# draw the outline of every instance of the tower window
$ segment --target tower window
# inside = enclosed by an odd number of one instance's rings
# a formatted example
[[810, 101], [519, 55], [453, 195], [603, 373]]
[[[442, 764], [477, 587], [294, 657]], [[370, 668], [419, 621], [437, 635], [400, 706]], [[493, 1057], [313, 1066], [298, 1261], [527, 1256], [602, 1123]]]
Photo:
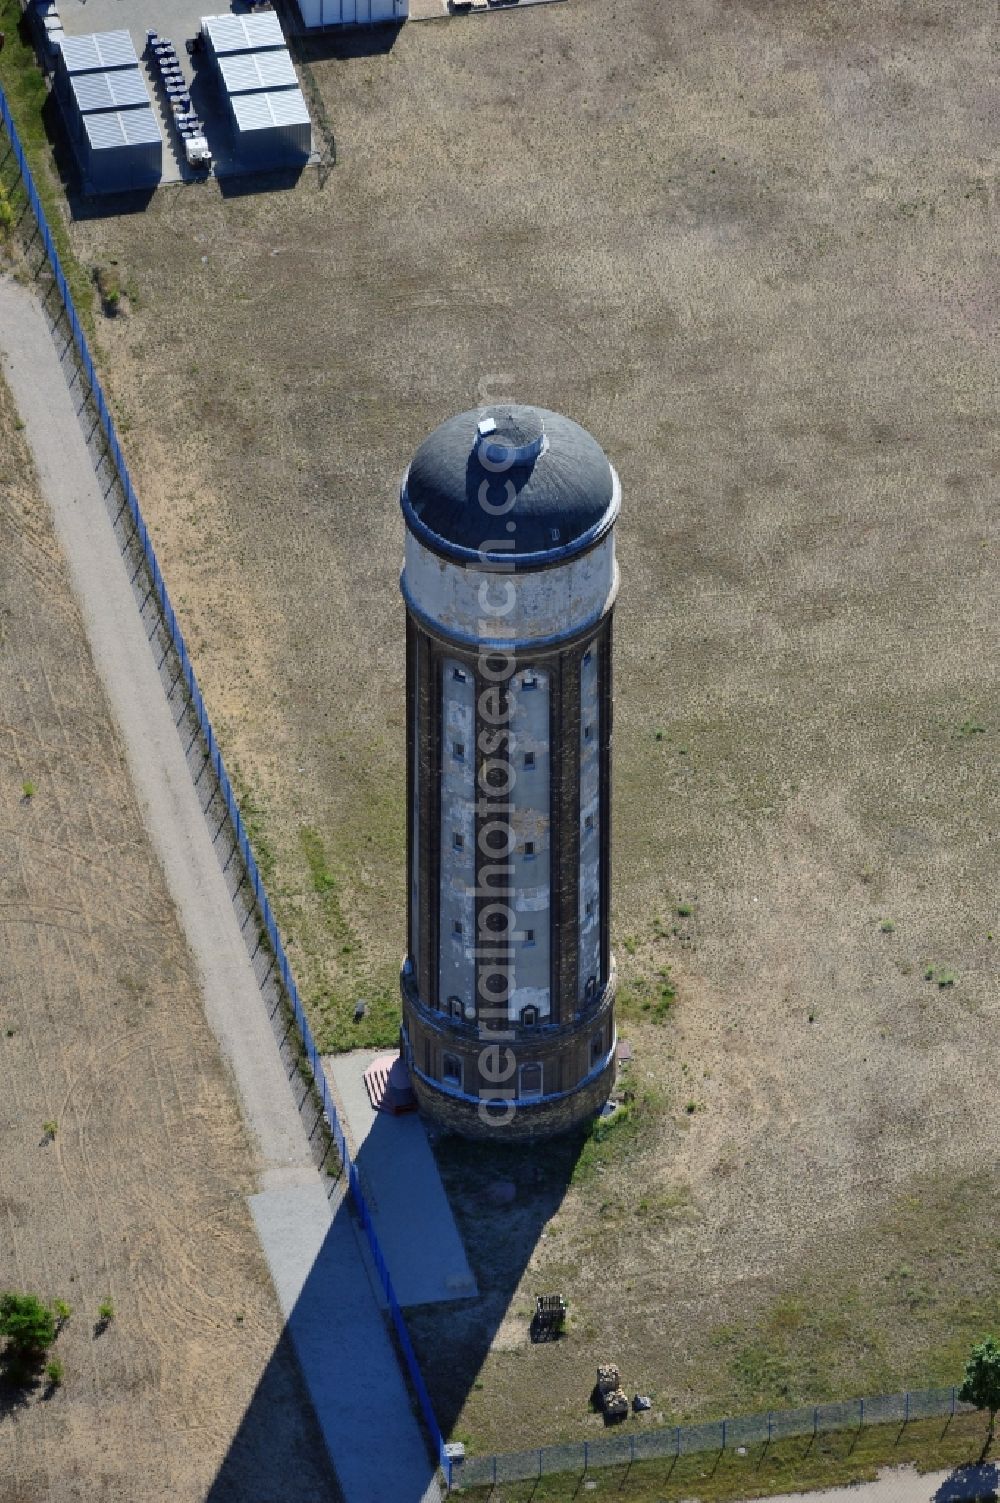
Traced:
[[526, 929], [524, 935], [524, 945], [529, 946], [534, 945], [535, 941], [535, 933], [534, 929]]
[[588, 1001], [593, 999], [597, 990], [597, 978], [594, 976], [589, 976], [586, 986], [586, 997]]
[[453, 670], [453, 680], [464, 683], [467, 682], [468, 676], [467, 671], [464, 669], [456, 666]]
[[603, 1040], [603, 1031], [599, 1031], [592, 1039], [591, 1048], [591, 1059], [592, 1063], [598, 1062], [604, 1053]]
[[462, 1083], [462, 1062], [459, 1057], [445, 1052], [442, 1059], [442, 1078], [444, 1082], [461, 1088]]
[[593, 814], [587, 814], [585, 818], [585, 829], [589, 831], [593, 830], [594, 826], [594, 818]]
[[585, 913], [587, 917], [592, 916], [594, 911], [594, 900], [590, 898], [586, 900], [585, 907]]
[[452, 748], [453, 759], [463, 762], [465, 755], [465, 746], [463, 742], [458, 741], [454, 741]]
[[460, 851], [464, 849], [464, 836], [459, 832], [453, 832], [452, 843], [452, 848], [457, 851]]
[[448, 1011], [453, 1018], [461, 1019], [463, 1015], [463, 1004], [460, 997], [453, 995], [448, 998]]
[[588, 723], [584, 728], [584, 739], [589, 742], [592, 738], [593, 730], [593, 725]]
[[588, 648], [582, 659], [582, 665], [585, 667], [589, 666], [592, 660], [592, 650]]
[[527, 769], [531, 769], [535, 767], [535, 753], [532, 751], [527, 751], [524, 755], [524, 767]]
[[539, 1016], [537, 1007], [532, 1006], [527, 1006], [521, 1010], [521, 1022], [524, 1027], [533, 1027], [537, 1025]]
[[533, 841], [526, 841], [524, 844], [524, 853], [525, 859], [532, 859], [535, 855], [535, 845]]
[[537, 1098], [542, 1095], [543, 1079], [543, 1068], [541, 1063], [532, 1062], [521, 1065], [519, 1073], [519, 1097], [523, 1099]]
[[538, 680], [536, 675], [532, 674], [525, 674], [522, 680], [522, 685], [525, 690], [535, 690], [538, 686]]
[[463, 929], [462, 920], [453, 920], [452, 929], [453, 936], [461, 937], [463, 933]]

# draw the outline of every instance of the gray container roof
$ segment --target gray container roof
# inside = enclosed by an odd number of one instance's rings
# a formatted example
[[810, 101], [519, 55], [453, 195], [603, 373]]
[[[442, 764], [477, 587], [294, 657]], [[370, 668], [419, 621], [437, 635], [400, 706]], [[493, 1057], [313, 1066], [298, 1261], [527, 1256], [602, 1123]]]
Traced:
[[[517, 569], [538, 568], [559, 563], [596, 545], [614, 524], [621, 503], [617, 477], [599, 444], [584, 428], [564, 416], [542, 408], [506, 405], [464, 412], [443, 422], [420, 446], [404, 479], [400, 501], [408, 527], [428, 548], [444, 558]], [[488, 549], [499, 540], [504, 546]]]
[[147, 104], [142, 107], [118, 112], [105, 112], [85, 115], [82, 122], [92, 150], [96, 151], [157, 142], [162, 143], [162, 137], [158, 121], [151, 106]]
[[263, 92], [232, 96], [231, 102], [232, 109], [237, 130], [241, 133], [310, 123], [310, 118], [300, 88], [270, 92]]
[[70, 86], [77, 106], [81, 113], [127, 108], [151, 103], [145, 78], [138, 67], [117, 69], [110, 72], [82, 74], [71, 77]]
[[201, 26], [208, 38], [212, 50], [218, 56], [275, 47], [284, 47], [285, 41], [277, 15], [272, 11], [256, 14], [224, 15], [201, 18]]
[[273, 89], [298, 88], [298, 79], [288, 51], [283, 48], [269, 51], [222, 56], [219, 61], [219, 68], [225, 89], [230, 95]]
[[64, 69], [70, 74], [94, 72], [138, 65], [138, 59], [129, 32], [123, 29], [105, 32], [74, 36], [65, 36], [60, 46]]

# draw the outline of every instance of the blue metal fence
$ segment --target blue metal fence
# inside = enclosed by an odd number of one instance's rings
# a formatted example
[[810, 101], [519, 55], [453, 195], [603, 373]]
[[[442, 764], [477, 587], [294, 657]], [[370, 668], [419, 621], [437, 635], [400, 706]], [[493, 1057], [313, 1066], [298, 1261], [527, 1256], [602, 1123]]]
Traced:
[[353, 1162], [338, 1117], [272, 909], [197, 680], [142, 513], [114, 425], [32, 175], [3, 90], [0, 85], [0, 120], [6, 132], [66, 317], [78, 357], [138, 539], [170, 644], [175, 652], [235, 836], [291, 1009], [321, 1106], [339, 1154], [348, 1171], [350, 1193], [372, 1255], [406, 1367], [440, 1463], [450, 1484], [450, 1461], [392, 1283], [355, 1166]]

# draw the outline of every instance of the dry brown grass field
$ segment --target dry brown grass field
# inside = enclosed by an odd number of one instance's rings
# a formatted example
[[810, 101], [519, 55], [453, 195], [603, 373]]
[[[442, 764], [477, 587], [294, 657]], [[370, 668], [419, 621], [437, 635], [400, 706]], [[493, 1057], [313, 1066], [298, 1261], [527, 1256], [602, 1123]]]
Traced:
[[[30, 1290], [73, 1307], [54, 1349], [65, 1373], [61, 1387], [0, 1385], [0, 1500], [4, 1503], [150, 1503], [154, 1500], [277, 1503], [293, 1464], [312, 1503], [332, 1494], [295, 1360], [281, 1341], [282, 1321], [245, 1199], [253, 1184], [253, 1163], [219, 1051], [202, 1014], [199, 984], [143, 826], [119, 740], [90, 658], [82, 623], [6, 386], [0, 385], [0, 1288]], [[99, 1306], [110, 1298], [115, 1318], [100, 1331]], [[243, 1423], [252, 1399], [254, 1425]]]
[[[968, 1339], [1000, 1316], [998, 1293], [998, 776], [995, 280], [988, 259], [996, 205], [993, 7], [984, 3], [707, 0], [570, 0], [570, 4], [406, 28], [387, 52], [331, 48], [309, 65], [338, 137], [339, 163], [324, 180], [161, 191], [144, 213], [78, 219], [71, 241], [89, 267], [116, 260], [131, 297], [98, 336], [134, 473], [228, 758], [239, 769], [318, 1036], [330, 1048], [393, 1037], [403, 926], [403, 615], [396, 588], [402, 533], [395, 491], [410, 453], [442, 417], [498, 391], [567, 411], [598, 435], [623, 477], [615, 758], [615, 942], [622, 970], [621, 1034], [632, 1043], [631, 1113], [605, 1141], [508, 1164], [441, 1145], [485, 1296], [480, 1308], [415, 1322], [445, 1423], [483, 1448], [587, 1434], [594, 1362], [613, 1357], [666, 1419], [954, 1378]], [[562, 1344], [529, 1348], [524, 1314], [536, 1289], [563, 1286], [573, 1326]], [[497, 1174], [517, 1180], [519, 1205], [499, 1214], [481, 1196]], [[374, 1004], [360, 1030], [348, 1021], [358, 995]]]

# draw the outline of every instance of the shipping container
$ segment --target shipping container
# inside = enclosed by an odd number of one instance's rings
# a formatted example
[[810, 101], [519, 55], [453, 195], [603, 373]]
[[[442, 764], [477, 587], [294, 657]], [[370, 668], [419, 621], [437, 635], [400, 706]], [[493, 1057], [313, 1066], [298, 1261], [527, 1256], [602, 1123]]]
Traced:
[[224, 89], [228, 95], [298, 87], [298, 79], [287, 49], [274, 50], [221, 56], [217, 62]]
[[310, 117], [300, 88], [232, 95], [229, 102], [234, 126], [235, 148], [242, 165], [265, 167], [304, 165], [312, 150]]
[[409, 0], [297, 0], [303, 23], [307, 28], [347, 25], [368, 25], [405, 21], [409, 13]]
[[277, 15], [273, 12], [220, 15], [201, 18], [201, 28], [209, 51], [217, 60], [227, 55], [285, 47], [285, 40]]
[[151, 106], [147, 104], [133, 109], [92, 113], [82, 116], [81, 155], [85, 188], [96, 193], [120, 192], [155, 186], [162, 176], [162, 136], [158, 121]]
[[125, 67], [108, 72], [72, 75], [69, 80], [69, 98], [66, 116], [73, 140], [79, 140], [82, 132], [82, 117], [88, 114], [138, 107], [151, 104], [146, 80], [139, 67]]
[[118, 68], [138, 68], [138, 60], [128, 32], [90, 32], [85, 36], [65, 36], [56, 58], [56, 87], [65, 110], [71, 108], [71, 92], [68, 81], [80, 74], [105, 74]]

